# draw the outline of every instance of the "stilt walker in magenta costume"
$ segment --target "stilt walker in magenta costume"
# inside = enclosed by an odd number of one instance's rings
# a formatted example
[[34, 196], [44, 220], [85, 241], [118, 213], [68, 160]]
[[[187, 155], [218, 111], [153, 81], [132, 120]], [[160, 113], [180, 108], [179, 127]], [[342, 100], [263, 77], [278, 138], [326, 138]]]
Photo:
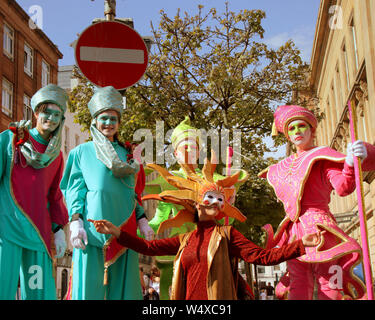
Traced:
[[274, 127], [273, 134], [282, 133], [295, 145], [297, 153], [290, 156], [260, 173], [259, 176], [267, 179], [274, 189], [276, 195], [283, 203], [286, 215], [274, 236], [271, 225], [264, 226], [268, 234], [267, 248], [285, 244], [301, 237], [305, 234], [320, 231], [322, 232], [322, 242], [315, 248], [307, 248], [305, 255], [287, 262], [287, 267], [290, 278], [288, 299], [312, 300], [315, 280], [318, 286], [318, 299], [342, 299], [344, 292], [345, 298], [353, 298], [357, 299], [366, 297], [364, 283], [353, 272], [353, 268], [361, 262], [361, 248], [359, 244], [340, 229], [329, 209], [330, 195], [334, 189], [339, 196], [347, 196], [355, 190], [355, 180], [353, 164], [353, 155], [362, 159], [364, 172], [375, 169], [375, 147], [359, 140], [348, 146], [346, 156], [328, 147], [316, 147], [313, 143], [317, 125], [317, 120], [313, 113], [305, 108], [298, 106], [279, 106], [274, 115]]
[[51, 248], [52, 232], [54, 232], [54, 240], [57, 253], [56, 257], [62, 257], [66, 248], [65, 235], [62, 228], [68, 221], [68, 215], [59, 186], [64, 164], [61, 150], [61, 132], [68, 101], [68, 96], [63, 88], [50, 84], [40, 89], [31, 99], [31, 105], [37, 121], [36, 128], [29, 130], [30, 121], [22, 121], [10, 124], [9, 129], [0, 134], [0, 283], [0, 299], [15, 299], [19, 278], [22, 299], [56, 299], [55, 280], [53, 276], [53, 256]]

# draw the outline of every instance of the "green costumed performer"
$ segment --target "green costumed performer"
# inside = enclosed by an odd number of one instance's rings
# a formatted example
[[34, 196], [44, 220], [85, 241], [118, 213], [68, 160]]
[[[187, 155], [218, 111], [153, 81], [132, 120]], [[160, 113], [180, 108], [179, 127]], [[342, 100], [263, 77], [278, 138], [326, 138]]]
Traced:
[[86, 219], [106, 219], [136, 235], [137, 224], [142, 234], [148, 239], [153, 236], [153, 231], [148, 225], [143, 208], [139, 203], [138, 199], [144, 187], [144, 179], [141, 179], [143, 168], [132, 156], [131, 147], [118, 142], [117, 133], [123, 108], [121, 93], [110, 86], [96, 90], [88, 105], [91, 114], [93, 119], [90, 130], [93, 141], [81, 144], [70, 152], [63, 178], [60, 185], [67, 203], [70, 220], [71, 242], [74, 248], [73, 253], [73, 262], [71, 278], [67, 299], [82, 300], [92, 299], [99, 300], [105, 299], [112, 300], [142, 299], [142, 293], [139, 276], [138, 253], [119, 246], [113, 238], [96, 232], [95, 228]]
[[[36, 120], [36, 127], [30, 130], [30, 121], [23, 120], [9, 125], [9, 129], [0, 134], [0, 279], [0, 299], [15, 299], [19, 280], [22, 299], [43, 300], [51, 300], [56, 299], [56, 291], [53, 267], [53, 258], [63, 257], [66, 247], [65, 236], [63, 228], [68, 222], [68, 215], [59, 186], [63, 170], [64, 163], [61, 151], [61, 132], [64, 121], [64, 116], [69, 98], [65, 90], [51, 83], [37, 91], [31, 99], [31, 104]], [[52, 252], [51, 243], [53, 238], [57, 255]]]
[[[203, 176], [201, 169], [199, 169], [197, 164], [202, 146], [200, 131], [193, 127], [188, 116], [173, 130], [171, 137], [171, 142], [174, 149], [174, 154], [179, 164], [188, 163], [193, 166], [196, 174], [201, 177]], [[173, 264], [174, 256], [156, 257], [157, 267], [161, 270], [160, 285], [160, 297], [163, 301], [169, 299], [169, 288], [171, 284], [173, 271]], [[182, 207], [176, 204], [159, 201], [153, 219], [148, 223], [154, 231], [160, 233], [160, 224], [169, 219], [170, 215], [175, 216]], [[169, 190], [174, 190], [178, 189], [170, 184], [160, 176], [158, 178], [146, 183], [145, 192], [149, 194], [157, 194]], [[187, 222], [179, 227], [172, 227], [168, 237], [171, 237], [191, 231], [195, 228], [195, 224]], [[229, 201], [233, 205], [235, 197], [235, 192], [247, 178], [247, 173], [240, 169], [240, 175], [235, 187], [233, 195]], [[169, 171], [174, 175], [187, 179], [186, 172], [181, 168], [176, 171]], [[224, 179], [225, 177], [215, 172], [213, 176], [214, 181]], [[231, 223], [234, 220], [230, 218]]]

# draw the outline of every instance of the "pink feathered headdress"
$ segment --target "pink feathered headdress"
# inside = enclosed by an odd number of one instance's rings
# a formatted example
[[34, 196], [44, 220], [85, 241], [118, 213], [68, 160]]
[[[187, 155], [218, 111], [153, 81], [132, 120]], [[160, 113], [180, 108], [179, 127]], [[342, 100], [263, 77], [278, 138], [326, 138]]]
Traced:
[[282, 105], [277, 108], [274, 114], [274, 121], [272, 129], [272, 136], [278, 135], [278, 132], [283, 133], [288, 139], [288, 131], [287, 129], [290, 122], [296, 120], [303, 120], [310, 124], [312, 128], [317, 128], [317, 120], [314, 114], [309, 110], [303, 107], [295, 105]]

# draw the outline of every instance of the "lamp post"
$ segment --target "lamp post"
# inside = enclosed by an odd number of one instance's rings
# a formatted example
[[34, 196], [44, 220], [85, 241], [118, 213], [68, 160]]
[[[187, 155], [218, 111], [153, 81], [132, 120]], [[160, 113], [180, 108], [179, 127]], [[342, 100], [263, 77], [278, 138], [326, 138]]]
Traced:
[[105, 0], [104, 3], [104, 14], [107, 21], [112, 21], [115, 19], [116, 13], [116, 0]]

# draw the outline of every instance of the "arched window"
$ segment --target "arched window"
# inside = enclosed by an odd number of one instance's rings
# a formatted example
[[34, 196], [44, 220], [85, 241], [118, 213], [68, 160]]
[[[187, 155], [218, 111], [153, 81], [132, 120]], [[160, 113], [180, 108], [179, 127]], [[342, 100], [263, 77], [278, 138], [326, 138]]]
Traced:
[[68, 278], [68, 273], [67, 269], [63, 269], [61, 276], [61, 300], [63, 299], [67, 291], [68, 286], [68, 282], [69, 276]]

